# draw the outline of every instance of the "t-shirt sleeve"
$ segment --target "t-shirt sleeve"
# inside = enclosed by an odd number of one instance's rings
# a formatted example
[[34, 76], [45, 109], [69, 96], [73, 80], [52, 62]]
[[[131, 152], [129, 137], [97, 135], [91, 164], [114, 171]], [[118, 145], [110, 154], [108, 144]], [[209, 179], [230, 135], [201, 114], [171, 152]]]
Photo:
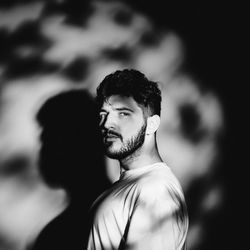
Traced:
[[142, 188], [130, 219], [125, 249], [134, 250], [178, 250], [185, 249], [185, 242], [188, 225], [188, 220], [187, 211], [183, 194], [181, 189], [178, 183], [169, 183], [169, 184], [158, 182], [148, 183]]

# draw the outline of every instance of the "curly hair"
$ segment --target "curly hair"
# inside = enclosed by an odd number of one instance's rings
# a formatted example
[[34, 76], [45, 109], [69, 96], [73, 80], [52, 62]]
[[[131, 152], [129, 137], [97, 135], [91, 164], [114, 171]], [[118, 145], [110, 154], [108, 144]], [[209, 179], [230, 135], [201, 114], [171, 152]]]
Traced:
[[152, 81], [148, 80], [144, 74], [137, 70], [133, 69], [125, 69], [123, 70], [118, 70], [106, 76], [97, 88], [97, 94], [96, 99], [98, 107], [101, 107], [104, 101], [112, 95], [117, 95], [131, 97], [134, 99], [143, 110], [144, 113], [148, 112], [149, 115], [154, 115], [156, 114], [160, 116], [161, 108], [161, 92], [159, 88], [157, 83]]

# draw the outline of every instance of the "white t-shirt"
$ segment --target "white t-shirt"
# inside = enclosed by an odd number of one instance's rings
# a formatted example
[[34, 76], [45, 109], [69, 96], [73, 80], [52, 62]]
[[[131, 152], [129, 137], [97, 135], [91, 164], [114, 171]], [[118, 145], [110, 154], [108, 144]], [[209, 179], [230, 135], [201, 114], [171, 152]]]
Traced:
[[94, 216], [88, 244], [88, 250], [122, 250], [126, 249], [133, 250], [178, 250], [185, 249], [185, 244], [188, 227], [188, 217], [183, 193], [180, 184], [168, 166], [162, 162], [157, 163], [136, 169], [125, 171], [121, 174], [120, 179], [116, 182], [93, 203], [92, 210]]

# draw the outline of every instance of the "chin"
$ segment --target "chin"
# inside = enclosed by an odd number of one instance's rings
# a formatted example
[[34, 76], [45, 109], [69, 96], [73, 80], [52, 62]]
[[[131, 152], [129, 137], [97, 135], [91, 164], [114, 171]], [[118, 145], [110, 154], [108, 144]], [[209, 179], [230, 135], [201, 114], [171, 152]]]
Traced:
[[116, 151], [108, 149], [106, 149], [105, 153], [109, 158], [114, 159], [119, 159], [119, 153]]
[[112, 159], [119, 160], [120, 160], [124, 159], [130, 155], [131, 155], [131, 152], [126, 152], [116, 151], [112, 151], [108, 150], [107, 152], [106, 150], [106, 156]]
[[119, 149], [116, 149], [109, 147], [107, 148], [106, 148], [105, 152], [106, 156], [112, 159], [119, 160], [123, 158], [121, 153]]

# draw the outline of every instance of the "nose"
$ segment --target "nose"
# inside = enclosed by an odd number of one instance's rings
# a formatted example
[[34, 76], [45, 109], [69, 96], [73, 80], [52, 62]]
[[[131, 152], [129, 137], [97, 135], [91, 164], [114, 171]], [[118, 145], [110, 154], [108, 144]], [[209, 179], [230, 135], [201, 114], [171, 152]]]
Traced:
[[101, 118], [100, 127], [106, 129], [106, 130], [111, 129], [116, 127], [116, 121], [114, 115], [113, 115], [109, 113], [110, 114], [108, 114]]

